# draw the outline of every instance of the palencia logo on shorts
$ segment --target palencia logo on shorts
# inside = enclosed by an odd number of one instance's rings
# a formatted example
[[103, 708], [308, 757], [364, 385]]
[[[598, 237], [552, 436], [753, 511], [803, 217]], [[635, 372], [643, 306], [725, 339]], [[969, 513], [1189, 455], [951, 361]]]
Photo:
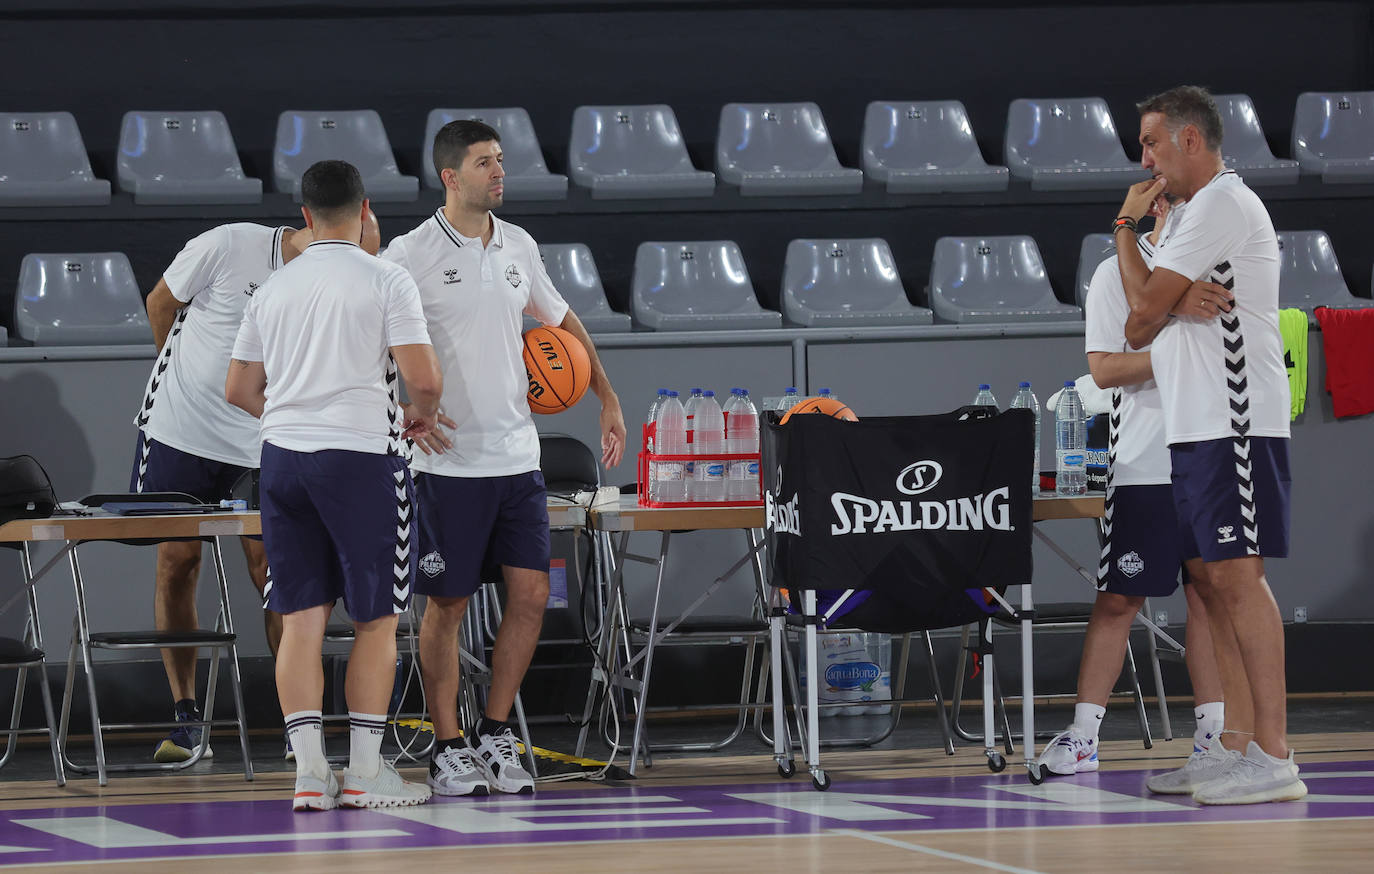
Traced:
[[[987, 493], [938, 501], [902, 501], [878, 500], [841, 492], [832, 493], [830, 500], [838, 521], [831, 526], [831, 536], [915, 530], [1011, 530], [1009, 501], [1010, 487], [1004, 486]], [[900, 470], [895, 482], [897, 490], [906, 495], [917, 495], [930, 491], [938, 484], [944, 472], [941, 463], [923, 459]]]
[[1235, 542], [1236, 538], [1234, 534], [1234, 526], [1230, 525], [1218, 526], [1217, 532], [1218, 534], [1217, 543], [1220, 544]]
[[1118, 558], [1117, 565], [1120, 572], [1129, 578], [1133, 578], [1144, 570], [1144, 562], [1136, 551], [1131, 551], [1122, 555]]
[[765, 492], [765, 526], [779, 533], [801, 536], [798, 497], [795, 493], [787, 503], [778, 503], [777, 498], [772, 492]]
[[429, 577], [433, 578], [446, 570], [446, 564], [439, 551], [433, 551], [420, 559], [419, 564], [419, 569]]

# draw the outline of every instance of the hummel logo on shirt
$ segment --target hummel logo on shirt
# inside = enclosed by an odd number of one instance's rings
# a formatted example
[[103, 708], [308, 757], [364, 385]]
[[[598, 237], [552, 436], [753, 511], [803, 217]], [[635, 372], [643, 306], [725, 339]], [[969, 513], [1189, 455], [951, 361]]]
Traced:
[[444, 269], [443, 273], [445, 277], [443, 284], [454, 284], [461, 283], [462, 279], [457, 276], [458, 270], [454, 268]]
[[258, 283], [253, 282], [249, 281], [248, 288], [244, 292], [244, 294], [250, 297], [254, 295], [256, 291], [259, 287]]
[[1217, 530], [1218, 534], [1217, 543], [1220, 544], [1235, 542], [1237, 538], [1234, 535], [1234, 526], [1228, 525], [1223, 526], [1219, 526]]

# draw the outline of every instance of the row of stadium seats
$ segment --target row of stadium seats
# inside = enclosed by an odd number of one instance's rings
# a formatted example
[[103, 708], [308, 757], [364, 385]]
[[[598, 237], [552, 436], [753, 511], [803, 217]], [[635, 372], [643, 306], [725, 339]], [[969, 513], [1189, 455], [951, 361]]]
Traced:
[[[896, 194], [1002, 190], [1013, 176], [1037, 190], [1118, 188], [1145, 177], [1143, 170], [1127, 158], [1107, 103], [1100, 98], [1014, 100], [1008, 109], [1003, 166], [986, 165], [963, 105], [958, 101], [876, 101], [868, 105], [862, 135], [862, 170], [841, 166], [820, 108], [815, 103], [730, 103], [722, 108], [716, 143], [716, 173], [699, 170], [691, 163], [674, 111], [666, 105], [580, 106], [573, 113], [567, 168], [572, 180], [599, 198], [709, 197], [719, 178], [745, 195], [856, 194], [867, 176]], [[262, 199], [262, 180], [245, 177], [227, 121], [218, 111], [125, 113], [118, 149], [115, 184], [139, 203], [256, 203]], [[1303, 93], [1297, 101], [1292, 130], [1292, 160], [1274, 158], [1248, 95], [1222, 95], [1217, 99], [1225, 120], [1225, 160], [1251, 183], [1295, 183], [1301, 171], [1331, 183], [1374, 181], [1374, 93]], [[94, 176], [77, 123], [70, 113], [0, 113], [0, 206], [108, 204], [111, 184]], [[374, 201], [411, 201], [419, 196], [419, 179], [401, 174], [379, 114], [373, 111], [289, 111], [279, 114], [273, 158], [273, 185], [298, 197], [303, 170], [320, 158], [343, 158], [358, 166]], [[442, 188], [428, 158], [435, 130], [453, 119], [478, 117], [499, 130], [503, 136], [509, 200], [566, 198], [569, 178], [549, 171], [528, 113], [520, 108], [436, 109], [429, 113], [421, 149], [425, 186]]]
[[[925, 299], [932, 309], [913, 304], [900, 278], [888, 243], [881, 239], [796, 239], [788, 245], [784, 263], [780, 312], [761, 307], [739, 247], [732, 241], [644, 242], [637, 249], [630, 297], [634, 323], [658, 331], [772, 328], [787, 324], [807, 327], [1040, 322], [1066, 322], [1080, 319], [1088, 282], [1099, 263], [1113, 251], [1107, 235], [1093, 234], [1083, 239], [1074, 306], [1057, 301], [1035, 241], [1030, 236], [945, 237], [936, 241]], [[94, 254], [29, 254], [22, 262], [13, 320], [18, 336], [36, 345], [90, 345], [147, 343], [151, 335], [138, 286], [126, 255], [117, 252]], [[1301, 308], [1374, 306], [1374, 301], [1351, 296], [1326, 233], [1282, 232], [1281, 305]], [[541, 245], [540, 251], [552, 280], [593, 334], [631, 331], [632, 317], [610, 308], [592, 253], [585, 244]]]

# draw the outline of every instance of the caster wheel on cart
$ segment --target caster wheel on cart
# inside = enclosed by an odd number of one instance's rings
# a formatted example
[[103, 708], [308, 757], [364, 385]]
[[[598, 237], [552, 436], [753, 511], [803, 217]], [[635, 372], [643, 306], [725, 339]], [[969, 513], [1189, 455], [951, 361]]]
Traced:
[[792, 759], [777, 763], [777, 770], [780, 777], [787, 779], [793, 777], [796, 771], [795, 765]]
[[1005, 768], [1007, 763], [1005, 758], [999, 753], [993, 753], [988, 756], [988, 769], [994, 773], [1001, 773]]
[[1041, 764], [1031, 764], [1028, 768], [1028, 779], [1032, 785], [1040, 785], [1044, 780], [1046, 775], [1045, 770]]
[[831, 781], [828, 775], [825, 771], [819, 771], [812, 774], [812, 781], [814, 788], [820, 791], [825, 791], [829, 789], [831, 785]]

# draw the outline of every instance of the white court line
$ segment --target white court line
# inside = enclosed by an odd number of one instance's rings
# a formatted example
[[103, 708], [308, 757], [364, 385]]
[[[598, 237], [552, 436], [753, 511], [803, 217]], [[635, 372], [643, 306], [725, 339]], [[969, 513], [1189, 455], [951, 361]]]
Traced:
[[937, 849], [884, 836], [851, 829], [831, 830], [830, 834], [846, 835], [892, 846], [924, 853], [951, 860], [962, 862], [1012, 874], [1043, 874], [1035, 870], [1002, 864], [993, 861]]

